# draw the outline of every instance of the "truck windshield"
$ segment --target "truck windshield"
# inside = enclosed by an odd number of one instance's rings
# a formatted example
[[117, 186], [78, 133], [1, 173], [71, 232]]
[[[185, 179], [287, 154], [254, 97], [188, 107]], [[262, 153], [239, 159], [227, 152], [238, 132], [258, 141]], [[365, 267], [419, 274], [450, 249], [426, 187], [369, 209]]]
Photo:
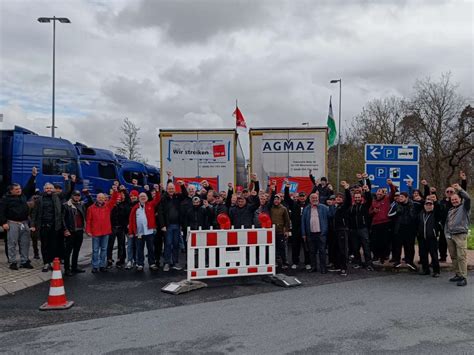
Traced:
[[139, 180], [138, 181], [138, 185], [143, 186], [144, 184], [144, 174], [140, 172], [128, 171], [123, 171], [123, 176], [126, 182], [132, 184], [133, 179]]
[[78, 175], [77, 161], [73, 159], [61, 158], [44, 158], [42, 164], [42, 173], [45, 175], [60, 175], [63, 173], [67, 173], [71, 174]]
[[158, 184], [160, 183], [158, 174], [153, 173], [149, 173], [147, 177], [147, 179], [148, 183], [153, 184]]
[[98, 169], [99, 177], [105, 179], [113, 180], [117, 179], [116, 173], [116, 169], [114, 164], [106, 163], [101, 163], [98, 165]]

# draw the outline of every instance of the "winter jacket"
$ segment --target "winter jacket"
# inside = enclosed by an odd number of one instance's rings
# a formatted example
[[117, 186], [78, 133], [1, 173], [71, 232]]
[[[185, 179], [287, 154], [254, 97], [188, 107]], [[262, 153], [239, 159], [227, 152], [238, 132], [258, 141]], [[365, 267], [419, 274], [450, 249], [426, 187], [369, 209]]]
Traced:
[[290, 197], [289, 191], [289, 187], [286, 186], [284, 190], [284, 202], [288, 209], [290, 213], [290, 217], [292, 229], [292, 235], [294, 234], [298, 235], [301, 234], [301, 219], [303, 210], [308, 204], [308, 197], [302, 204], [300, 201], [294, 200]]
[[273, 225], [275, 225], [275, 232], [278, 234], [282, 234], [290, 231], [290, 221], [289, 214], [287, 208], [280, 204], [279, 206], [275, 205], [271, 206], [270, 211], [270, 215], [272, 222]]
[[22, 190], [22, 195], [18, 196], [15, 196], [8, 193], [2, 198], [0, 200], [0, 226], [7, 223], [8, 220], [19, 222], [27, 221], [29, 216], [29, 207], [27, 203], [28, 199], [34, 194], [35, 188], [35, 176], [32, 175]]
[[435, 207], [432, 212], [421, 211], [418, 215], [418, 237], [426, 240], [429, 239], [436, 239], [441, 228], [439, 223], [441, 217], [440, 213], [439, 208]]
[[[36, 200], [33, 210], [32, 215], [31, 226], [37, 228], [35, 229], [40, 230], [42, 225], [45, 223], [44, 219], [44, 213], [49, 212], [53, 214], [51, 223], [54, 223], [54, 231], [59, 231], [63, 229], [62, 212], [62, 205], [61, 200], [58, 194], [53, 193], [48, 196], [45, 192]], [[46, 202], [51, 202], [50, 211], [46, 211]], [[52, 199], [49, 201], [47, 199]]]
[[444, 230], [447, 237], [451, 235], [462, 234], [467, 234], [469, 226], [470, 202], [470, 197], [466, 191], [460, 189], [459, 194], [462, 199], [461, 204], [456, 207], [451, 207], [448, 211], [447, 219], [446, 221]]
[[82, 229], [85, 229], [86, 219], [86, 208], [93, 204], [92, 198], [90, 195], [86, 195], [87, 202], [81, 201], [79, 203], [75, 203], [72, 199], [63, 204], [62, 214], [63, 228], [66, 232], [66, 230], [70, 232], [77, 231], [76, 220], [76, 215], [79, 214], [83, 221], [82, 225]]
[[129, 222], [129, 218], [131, 210], [131, 202], [128, 194], [125, 194], [125, 199], [114, 206], [111, 213], [111, 221], [112, 227], [116, 227], [127, 228]]
[[181, 203], [186, 195], [180, 194], [173, 194], [171, 197], [168, 193], [164, 193], [158, 206], [158, 213], [159, 225], [163, 227], [167, 227], [172, 224], [181, 225], [182, 221], [181, 210]]
[[105, 204], [101, 206], [96, 203], [92, 205], [87, 209], [86, 218], [86, 233], [92, 237], [96, 237], [108, 235], [112, 234], [111, 217], [111, 212], [116, 203], [119, 196], [118, 192], [114, 191], [112, 195], [109, 200]]
[[370, 224], [369, 208], [372, 204], [372, 196], [369, 190], [364, 195], [364, 201], [359, 204], [355, 203], [351, 206], [349, 210], [350, 224], [350, 228], [353, 229], [368, 228]]
[[391, 191], [389, 196], [385, 196], [380, 200], [374, 199], [371, 206], [369, 210], [369, 214], [372, 219], [372, 225], [377, 225], [392, 222], [388, 215], [390, 210], [391, 203], [393, 202], [394, 196], [396, 189], [395, 185], [390, 186]]
[[[161, 197], [161, 192], [157, 191], [153, 200], [145, 202], [144, 209], [145, 207], [145, 214], [147, 219], [148, 229], [157, 229], [157, 225], [155, 217], [155, 207], [160, 203]], [[130, 212], [129, 219], [129, 234], [133, 235], [137, 235], [137, 223], [136, 212], [140, 206], [140, 202], [133, 206]]]
[[417, 216], [415, 208], [411, 200], [408, 200], [405, 204], [398, 203], [395, 208], [394, 223], [394, 233], [397, 234], [400, 230], [400, 228], [416, 228], [416, 222]]
[[[328, 226], [330, 213], [328, 205], [319, 204], [315, 207], [317, 207], [319, 215], [320, 228], [320, 232], [322, 236], [327, 236], [328, 230]], [[302, 236], [309, 237], [311, 232], [310, 221], [311, 214], [311, 210], [312, 206], [310, 204], [304, 208], [302, 215], [302, 219], [301, 223], [302, 229]]]
[[200, 226], [202, 230], [209, 229], [209, 217], [212, 209], [201, 206], [193, 206], [191, 209], [187, 210], [185, 216], [184, 214], [185, 225], [192, 230], [198, 230]]
[[229, 211], [229, 215], [231, 222], [234, 227], [240, 229], [242, 225], [245, 228], [251, 228], [253, 224], [254, 213], [258, 206], [254, 204], [247, 203], [244, 207], [241, 208], [237, 206], [230, 207]]
[[213, 226], [214, 229], [220, 229], [220, 226], [217, 220], [217, 216], [222, 213], [229, 215], [228, 214], [228, 209], [224, 203], [220, 204], [216, 204], [208, 206], [209, 212], [208, 218], [209, 220], [209, 226]]
[[344, 189], [345, 196], [344, 201], [342, 205], [335, 205], [329, 206], [330, 214], [330, 221], [332, 230], [344, 230], [349, 229], [350, 221], [349, 214], [349, 210], [351, 206], [351, 201], [352, 197], [349, 189]]

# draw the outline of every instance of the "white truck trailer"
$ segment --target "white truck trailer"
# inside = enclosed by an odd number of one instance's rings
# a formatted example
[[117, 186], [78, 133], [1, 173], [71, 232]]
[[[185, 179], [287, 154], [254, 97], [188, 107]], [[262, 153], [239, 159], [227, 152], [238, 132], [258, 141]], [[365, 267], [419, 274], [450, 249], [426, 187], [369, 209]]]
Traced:
[[227, 190], [227, 185], [230, 181], [235, 185], [242, 185], [246, 180], [245, 158], [235, 129], [205, 129], [201, 130], [185, 129], [161, 129], [159, 134], [160, 140], [161, 181], [166, 184], [168, 170], [172, 170], [175, 181], [181, 179], [188, 183], [194, 184], [199, 189], [199, 182], [206, 180], [218, 191]]
[[249, 170], [258, 174], [260, 180], [266, 184], [269, 179], [276, 180], [278, 185], [278, 189], [281, 189], [281, 184], [284, 177], [290, 178], [292, 192], [311, 190], [312, 185], [308, 177], [309, 169], [317, 179], [327, 175], [327, 153], [328, 149], [327, 144], [327, 127], [304, 127], [302, 128], [253, 128], [249, 130], [250, 140], [250, 165]]

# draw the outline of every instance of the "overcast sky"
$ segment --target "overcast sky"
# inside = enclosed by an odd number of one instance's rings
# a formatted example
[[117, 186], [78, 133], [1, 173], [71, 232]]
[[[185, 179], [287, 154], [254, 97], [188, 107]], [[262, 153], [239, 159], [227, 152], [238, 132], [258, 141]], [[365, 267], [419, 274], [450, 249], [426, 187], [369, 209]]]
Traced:
[[249, 127], [300, 126], [303, 121], [318, 126], [326, 124], [330, 94], [336, 116], [338, 108], [338, 85], [328, 84], [331, 79], [343, 78], [342, 109], [343, 129], [370, 99], [392, 95], [409, 95], [416, 78], [437, 77], [450, 70], [454, 81], [459, 83], [459, 92], [473, 102], [474, 3], [470, 1], [352, 1], [348, 0], [318, 1], [262, 1], [200, 0], [178, 1], [138, 0], [43, 1], [0, 0], [1, 46], [1, 63], [0, 113], [4, 114], [3, 128], [11, 128], [16, 124], [48, 136], [51, 119], [52, 24], [39, 24], [36, 19], [43, 16], [68, 17], [72, 23], [56, 25], [56, 115], [58, 136], [98, 147], [109, 148], [117, 143], [122, 119], [126, 116], [141, 127], [142, 153], [151, 163], [156, 164], [159, 159], [157, 132], [159, 128], [230, 128], [236, 124], [232, 116], [236, 97]]

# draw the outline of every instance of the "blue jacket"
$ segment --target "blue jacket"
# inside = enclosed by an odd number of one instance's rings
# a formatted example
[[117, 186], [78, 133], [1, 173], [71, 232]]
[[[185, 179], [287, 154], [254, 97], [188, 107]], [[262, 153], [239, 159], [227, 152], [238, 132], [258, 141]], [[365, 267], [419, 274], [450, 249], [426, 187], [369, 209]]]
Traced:
[[[327, 236], [328, 230], [329, 220], [330, 214], [329, 207], [320, 203], [317, 207], [319, 215], [320, 227], [321, 233], [323, 236]], [[310, 229], [311, 205], [308, 205], [303, 209], [301, 226], [302, 224], [302, 236], [310, 237]]]

